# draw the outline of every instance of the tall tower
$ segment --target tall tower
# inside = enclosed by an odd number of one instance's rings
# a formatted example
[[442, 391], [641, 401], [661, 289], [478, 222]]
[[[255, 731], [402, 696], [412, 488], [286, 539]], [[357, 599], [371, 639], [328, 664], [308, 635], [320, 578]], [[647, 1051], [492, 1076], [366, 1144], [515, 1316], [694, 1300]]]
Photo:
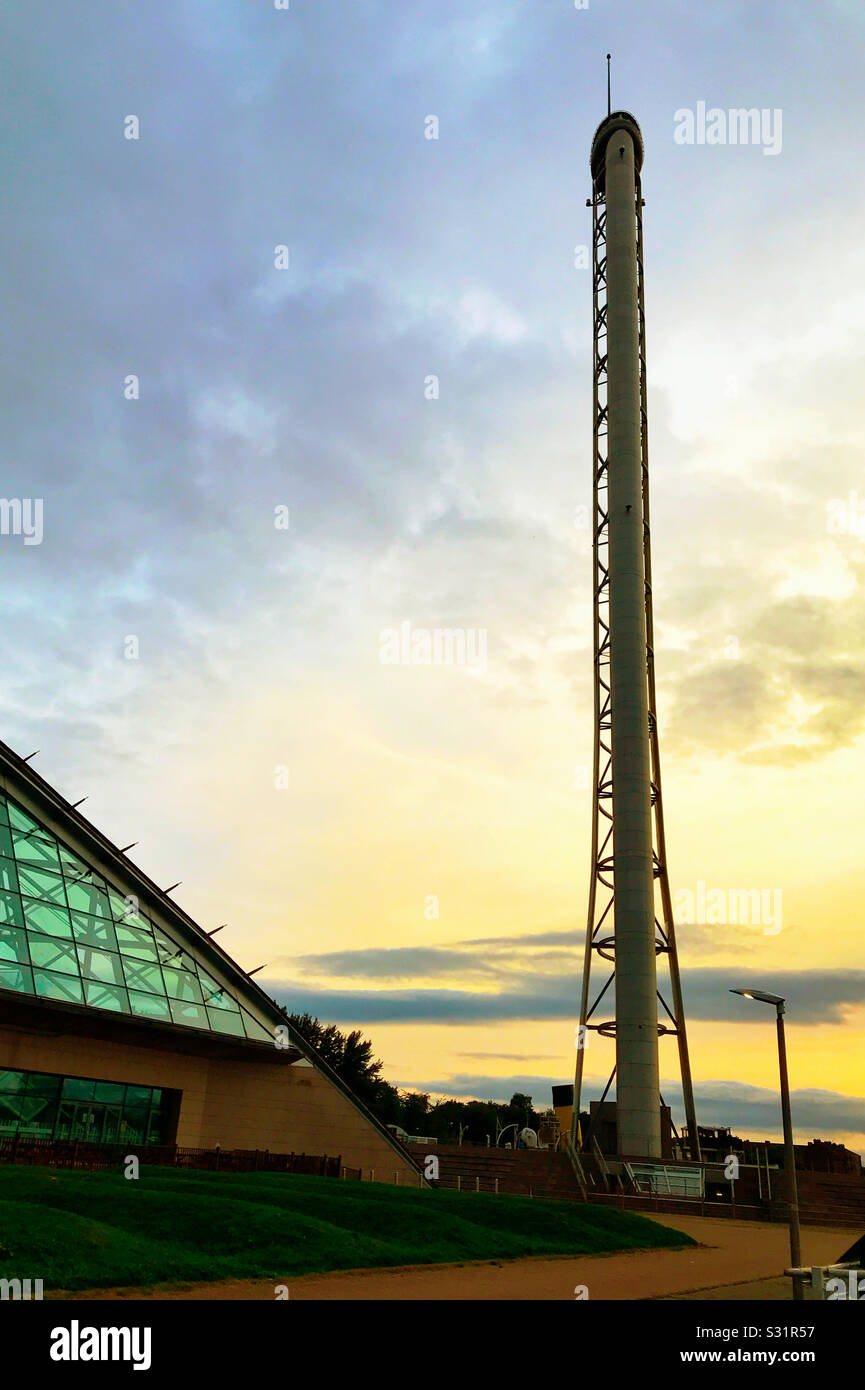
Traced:
[[[629, 112], [613, 112], [597, 127], [591, 151], [593, 239], [594, 430], [593, 451], [594, 754], [592, 855], [574, 1101], [574, 1130], [579, 1116], [585, 1046], [592, 1032], [615, 1039], [616, 1061], [602, 1099], [616, 1080], [617, 1150], [621, 1156], [661, 1158], [661, 1097], [659, 1079], [659, 1036], [677, 1036], [686, 1118], [693, 1154], [698, 1157], [696, 1124], [665, 847], [655, 694], [649, 515], [641, 172], [644, 150], [640, 127]], [[595, 1012], [615, 981], [615, 1018], [600, 1022]], [[595, 956], [612, 966], [599, 990], [592, 994], [592, 966]], [[658, 987], [658, 962], [667, 959], [670, 1004]]]

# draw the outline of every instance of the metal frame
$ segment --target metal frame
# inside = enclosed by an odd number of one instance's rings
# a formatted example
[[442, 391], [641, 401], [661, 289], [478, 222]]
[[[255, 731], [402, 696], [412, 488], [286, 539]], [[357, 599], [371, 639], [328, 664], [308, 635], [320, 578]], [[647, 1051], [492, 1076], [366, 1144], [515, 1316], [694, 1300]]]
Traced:
[[[572, 1140], [577, 1145], [585, 1047], [590, 1030], [614, 1039], [616, 1020], [593, 1021], [597, 1009], [615, 977], [614, 884], [613, 840], [609, 598], [608, 467], [606, 244], [606, 206], [601, 175], [594, 182], [592, 199], [593, 293], [593, 599], [594, 661], [594, 729], [592, 843], [588, 912], [575, 1073]], [[649, 512], [648, 428], [646, 401], [646, 351], [641, 180], [637, 171], [635, 187], [638, 279], [644, 550], [646, 593], [647, 667], [653, 819], [653, 854], [656, 889], [656, 954], [668, 957], [670, 1004], [658, 988], [658, 998], [669, 1022], [658, 1022], [659, 1036], [674, 1035], [677, 1039], [686, 1120], [692, 1157], [699, 1160], [700, 1155], [666, 853], [656, 705]], [[597, 993], [591, 997], [591, 973], [594, 954], [613, 966]], [[615, 1073], [615, 1065], [603, 1093], [607, 1094]]]

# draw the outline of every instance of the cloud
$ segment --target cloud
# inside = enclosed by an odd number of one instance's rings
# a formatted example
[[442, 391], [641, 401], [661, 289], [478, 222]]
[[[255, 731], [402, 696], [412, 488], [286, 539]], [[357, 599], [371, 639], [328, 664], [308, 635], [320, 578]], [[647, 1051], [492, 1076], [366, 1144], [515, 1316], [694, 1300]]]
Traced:
[[400, 948], [352, 950], [300, 957], [297, 963], [308, 974], [342, 978], [401, 979], [459, 974], [468, 976], [477, 975], [498, 975], [500, 970], [477, 952], [450, 951], [442, 948], [403, 947]]
[[[702, 1122], [730, 1126], [775, 1135], [780, 1132], [779, 1099], [776, 1091], [733, 1081], [708, 1081], [695, 1085], [695, 1104]], [[800, 1089], [791, 1092], [791, 1105], [798, 1142], [810, 1134], [865, 1134], [865, 1097], [848, 1096], [822, 1089]], [[711, 1121], [701, 1117], [712, 1115]]]
[[[694, 1084], [695, 1104], [700, 1125], [728, 1127], [745, 1136], [778, 1136], [781, 1130], [780, 1103], [777, 1091], [736, 1081], [713, 1080]], [[572, 1083], [573, 1076], [540, 1076], [536, 1074], [515, 1074], [505, 1077], [466, 1073], [457, 1073], [444, 1078], [399, 1083], [400, 1087], [437, 1096], [471, 1099], [506, 1101], [517, 1091], [531, 1095], [536, 1108], [548, 1108], [552, 1103], [552, 1086]], [[865, 1097], [849, 1096], [823, 1089], [800, 1089], [790, 1093], [797, 1142], [804, 1142], [814, 1135], [865, 1135]], [[660, 1087], [666, 1103], [670, 1104], [677, 1124], [684, 1120], [679, 1081], [663, 1079]], [[606, 1082], [589, 1078], [584, 1081], [583, 1106], [600, 1099]]]
[[471, 1060], [502, 1060], [524, 1062], [531, 1060], [554, 1060], [553, 1054], [494, 1053], [482, 1052], [460, 1052], [458, 1056]]
[[[523, 968], [516, 975], [502, 968], [497, 976], [498, 989], [487, 992], [449, 989], [368, 990], [350, 991], [310, 989], [304, 985], [268, 984], [278, 1000], [293, 1012], [309, 1012], [335, 1023], [399, 1023], [472, 1024], [511, 1021], [576, 1020], [579, 1011], [577, 973], [537, 974]], [[745, 984], [787, 998], [788, 1022], [793, 1025], [844, 1024], [849, 1010], [865, 1004], [865, 970], [758, 971], [749, 968]], [[730, 994], [731, 988], [742, 987], [742, 973], [733, 966], [681, 969], [686, 1015], [691, 1020], [754, 1023], [756, 1005]], [[614, 1003], [614, 985], [604, 997], [609, 1012]], [[458, 973], [457, 959], [453, 960], [454, 973]]]

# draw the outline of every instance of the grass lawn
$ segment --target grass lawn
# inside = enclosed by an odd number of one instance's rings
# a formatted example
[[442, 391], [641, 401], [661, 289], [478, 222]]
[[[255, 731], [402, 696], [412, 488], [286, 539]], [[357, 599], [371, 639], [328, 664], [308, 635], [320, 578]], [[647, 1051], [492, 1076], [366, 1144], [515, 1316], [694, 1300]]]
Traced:
[[275, 1174], [223, 1174], [142, 1166], [138, 1180], [127, 1180], [119, 1173], [70, 1171], [0, 1165], [0, 1278], [42, 1278], [45, 1292], [90, 1288], [286, 1276], [340, 1269], [605, 1252], [691, 1245], [691, 1238], [642, 1217], [607, 1208], [500, 1195], [410, 1189], [324, 1178]]

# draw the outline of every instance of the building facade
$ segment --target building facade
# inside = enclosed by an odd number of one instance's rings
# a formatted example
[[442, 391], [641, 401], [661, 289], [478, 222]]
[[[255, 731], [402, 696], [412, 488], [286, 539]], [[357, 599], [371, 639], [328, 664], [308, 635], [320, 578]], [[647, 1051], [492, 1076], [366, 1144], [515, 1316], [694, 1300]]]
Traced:
[[101, 1142], [341, 1155], [343, 1164], [384, 1181], [420, 1182], [418, 1168], [404, 1149], [290, 1027], [283, 1012], [219, 945], [13, 751], [0, 742], [0, 1138], [74, 1139]]

